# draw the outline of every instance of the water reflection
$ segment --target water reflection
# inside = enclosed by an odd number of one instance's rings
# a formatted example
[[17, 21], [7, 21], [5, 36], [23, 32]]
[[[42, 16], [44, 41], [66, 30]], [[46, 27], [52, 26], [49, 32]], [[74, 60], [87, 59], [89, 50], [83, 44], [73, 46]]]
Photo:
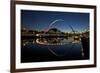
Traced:
[[[35, 41], [35, 43], [47, 45], [62, 45], [71, 43], [75, 43], [77, 42], [75, 41], [80, 42], [80, 40], [75, 40], [72, 38], [37, 38]], [[34, 40], [33, 41], [34, 43]]]
[[[80, 56], [81, 58], [82, 54], [82, 50], [81, 52], [82, 48], [82, 45], [80, 41], [81, 40], [76, 40], [72, 38], [61, 38], [58, 37], [54, 38], [38, 38], [30, 39], [22, 40], [22, 44], [24, 44], [22, 46], [26, 49], [28, 48], [26, 47], [34, 46], [36, 46], [31, 48], [36, 49], [37, 49], [41, 47], [42, 48], [44, 48], [41, 50], [47, 49], [49, 52], [50, 53], [54, 56], [63, 57], [65, 57], [67, 55], [68, 56], [68, 54], [70, 54], [69, 56], [70, 58], [70, 56], [71, 55], [73, 58], [72, 54], [73, 55], [77, 52], [76, 56], [78, 53], [78, 58]], [[71, 52], [69, 51], [73, 52], [74, 53], [70, 53]]]

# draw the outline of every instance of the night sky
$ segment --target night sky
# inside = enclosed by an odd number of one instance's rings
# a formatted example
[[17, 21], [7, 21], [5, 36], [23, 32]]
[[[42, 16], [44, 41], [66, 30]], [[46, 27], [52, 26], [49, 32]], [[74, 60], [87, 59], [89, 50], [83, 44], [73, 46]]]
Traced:
[[[39, 31], [43, 30], [42, 31], [46, 30], [49, 26], [52, 27], [54, 27], [62, 31], [63, 32], [69, 32], [73, 30], [69, 27], [69, 25], [73, 27], [74, 30], [79, 32], [83, 32], [87, 29], [89, 28], [89, 13], [83, 13], [69, 12], [60, 12], [46, 11], [42, 11], [28, 10], [21, 10], [21, 27], [24, 28], [35, 30]], [[53, 24], [52, 25], [52, 26], [49, 25]]]

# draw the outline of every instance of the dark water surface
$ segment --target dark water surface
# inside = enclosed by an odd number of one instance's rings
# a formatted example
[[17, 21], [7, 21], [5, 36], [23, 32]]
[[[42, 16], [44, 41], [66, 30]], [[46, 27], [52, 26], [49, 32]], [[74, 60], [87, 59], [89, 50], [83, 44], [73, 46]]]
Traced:
[[69, 41], [68, 39], [59, 39], [61, 38], [51, 39], [49, 37], [49, 40], [45, 39], [39, 40], [41, 39], [36, 40], [38, 39], [25, 39], [23, 40], [22, 38], [21, 49], [21, 61], [22, 63], [31, 62], [38, 62], [53, 61], [62, 61], [67, 60], [65, 61], [70, 60], [81, 60], [83, 59], [82, 52], [82, 47], [83, 49], [82, 44], [80, 41], [78, 42]]

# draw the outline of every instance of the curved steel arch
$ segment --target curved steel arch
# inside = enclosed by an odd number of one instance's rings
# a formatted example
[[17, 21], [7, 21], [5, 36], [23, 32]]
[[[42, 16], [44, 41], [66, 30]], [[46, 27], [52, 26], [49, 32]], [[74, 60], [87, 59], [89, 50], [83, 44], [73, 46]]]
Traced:
[[[56, 22], [61, 21], [66, 21], [62, 19], [57, 19], [53, 21], [49, 24], [48, 28], [45, 28], [47, 29], [43, 31], [45, 31], [44, 34], [51, 28], [49, 27], [52, 27]], [[72, 26], [68, 24], [67, 24], [71, 29], [74, 33], [75, 36], [75, 32]]]
[[[62, 19], [57, 19], [55, 20], [49, 24], [49, 27], [45, 30], [44, 35], [56, 22], [61, 21], [66, 21]], [[64, 55], [58, 54], [48, 47], [48, 49], [53, 55], [58, 56], [62, 56]], [[67, 24], [71, 29], [73, 32], [75, 37], [75, 32], [72, 26], [68, 24]], [[73, 47], [73, 46], [72, 45], [72, 47]]]

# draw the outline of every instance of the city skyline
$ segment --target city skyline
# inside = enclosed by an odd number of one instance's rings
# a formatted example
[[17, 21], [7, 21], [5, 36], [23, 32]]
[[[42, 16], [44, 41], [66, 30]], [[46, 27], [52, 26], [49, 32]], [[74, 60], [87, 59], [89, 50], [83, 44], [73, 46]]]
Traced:
[[33, 30], [43, 31], [48, 29], [50, 26], [50, 28], [53, 27], [58, 29], [62, 31], [63, 32], [70, 32], [72, 31], [71, 26], [75, 31], [82, 32], [88, 29], [89, 29], [89, 13], [83, 13], [69, 12], [60, 12], [46, 11], [41, 11], [27, 10], [21, 10], [21, 25], [22, 27], [20, 28], [25, 28]]

